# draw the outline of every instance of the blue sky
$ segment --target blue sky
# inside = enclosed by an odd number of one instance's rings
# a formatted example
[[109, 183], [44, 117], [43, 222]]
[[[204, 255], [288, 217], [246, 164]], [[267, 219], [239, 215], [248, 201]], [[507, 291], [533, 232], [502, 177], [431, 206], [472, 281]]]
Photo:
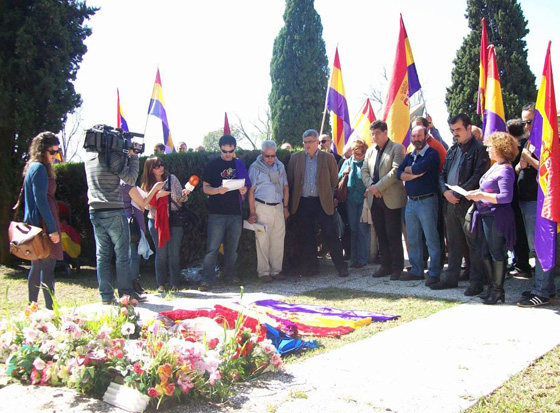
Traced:
[[[75, 83], [77, 91], [82, 94], [81, 126], [86, 129], [99, 122], [116, 126], [116, 88], [120, 90], [121, 104], [131, 130], [143, 133], [146, 123], [148, 106], [156, 71], [159, 64], [169, 124], [175, 143], [186, 141], [189, 146], [198, 146], [207, 132], [223, 127], [224, 112], [228, 112], [230, 123], [235, 123], [238, 115], [247, 127], [266, 111], [270, 87], [269, 68], [273, 42], [283, 24], [284, 0], [220, 0], [192, 1], [164, 0], [157, 2], [142, 0], [91, 0], [87, 4], [101, 8], [88, 24], [94, 32], [86, 41], [88, 48]], [[399, 25], [399, 12], [403, 15], [428, 110], [444, 136], [449, 139], [446, 123], [448, 116], [444, 101], [446, 88], [451, 84], [452, 60], [469, 30], [464, 17], [466, 2], [454, 0], [429, 0], [422, 3], [411, 0], [389, 2], [374, 0], [315, 0], [315, 7], [321, 17], [327, 53], [331, 63], [338, 43], [344, 83], [351, 116], [358, 112], [367, 93], [373, 88], [385, 92], [384, 69], [390, 77], [394, 57]], [[560, 77], [560, 1], [546, 0], [522, 0], [521, 4], [531, 32], [527, 37], [529, 64], [539, 84], [548, 40], [552, 40], [552, 58], [555, 74]], [[149, 150], [160, 139], [157, 121], [149, 120], [146, 143]], [[557, 79], [556, 90], [559, 97], [560, 90]]]

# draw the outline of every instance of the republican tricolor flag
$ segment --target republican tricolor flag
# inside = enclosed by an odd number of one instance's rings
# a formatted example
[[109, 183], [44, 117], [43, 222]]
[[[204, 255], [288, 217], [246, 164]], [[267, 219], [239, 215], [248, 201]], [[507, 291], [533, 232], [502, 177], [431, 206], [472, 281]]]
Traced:
[[329, 86], [327, 93], [327, 98], [326, 107], [332, 112], [333, 122], [332, 134], [333, 150], [336, 153], [342, 154], [344, 146], [352, 132], [350, 121], [348, 107], [342, 77], [340, 62], [337, 47], [335, 53], [333, 68], [330, 79]]
[[495, 132], [505, 132], [506, 130], [504, 108], [499, 74], [494, 46], [490, 45], [488, 51], [488, 64], [485, 88], [483, 128], [483, 137], [484, 139]]
[[557, 114], [550, 50], [551, 44], [549, 41], [542, 78], [538, 94], [530, 138], [532, 144], [535, 148], [535, 153], [539, 159], [537, 211], [535, 230], [535, 251], [544, 271], [554, 268], [556, 261], [556, 249], [560, 218], [560, 150]]
[[393, 73], [386, 98], [383, 118], [388, 127], [388, 137], [395, 142], [401, 143], [407, 148], [410, 143], [410, 116], [409, 99], [421, 88], [405, 26], [401, 14], [400, 21], [400, 29], [395, 60], [393, 69]]
[[148, 111], [148, 115], [153, 115], [161, 120], [162, 123], [164, 143], [166, 147], [166, 153], [175, 152], [175, 149], [172, 138], [166, 113], [162, 89], [162, 84], [158, 67], [152, 94]]
[[371, 140], [370, 127], [371, 123], [376, 120], [375, 114], [372, 107], [371, 102], [369, 98], [367, 98], [361, 110], [354, 123], [354, 129], [347, 142], [343, 149], [345, 154], [353, 142], [359, 139], [367, 143], [368, 146], [371, 146]]
[[124, 131], [128, 132], [129, 130], [128, 125], [124, 117], [120, 103], [120, 97], [118, 87], [117, 90], [117, 128], [121, 129]]
[[483, 115], [485, 107], [485, 99], [486, 79], [488, 71], [488, 48], [489, 44], [488, 37], [486, 29], [485, 18], [482, 18], [482, 30], [480, 50], [479, 77], [479, 83], [477, 105], [477, 114]]

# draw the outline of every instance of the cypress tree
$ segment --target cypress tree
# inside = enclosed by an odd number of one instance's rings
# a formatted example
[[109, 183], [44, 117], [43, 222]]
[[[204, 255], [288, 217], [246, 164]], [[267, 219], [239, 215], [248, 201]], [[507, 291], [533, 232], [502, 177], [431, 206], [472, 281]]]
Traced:
[[[0, 3], [0, 185], [5, 195], [0, 200], [0, 228], [7, 228], [11, 217], [11, 209], [22, 181], [21, 172], [30, 140], [38, 133], [47, 130], [57, 133], [63, 126], [67, 114], [81, 105], [80, 95], [76, 93], [73, 85], [82, 57], [87, 51], [84, 41], [92, 32], [84, 23], [97, 10], [86, 6], [85, 2], [76, 0], [5, 0]], [[0, 262], [6, 263], [10, 258], [6, 230], [0, 237]]]
[[535, 83], [535, 77], [529, 68], [527, 61], [527, 49], [524, 37], [529, 33], [526, 20], [519, 4], [516, 0], [467, 0], [466, 16], [471, 32], [464, 40], [454, 61], [455, 66], [452, 72], [452, 86], [447, 88], [446, 101], [449, 114], [466, 113], [472, 118], [474, 123], [481, 123], [481, 118], [476, 112], [477, 97], [479, 78], [479, 63], [480, 41], [482, 29], [481, 20], [485, 17], [489, 43], [495, 45], [503, 97], [506, 120], [512, 118], [520, 117], [522, 107], [525, 103], [535, 101], [537, 93]]
[[272, 127], [272, 137], [278, 142], [288, 142], [294, 145], [301, 145], [301, 136], [306, 129], [313, 128], [320, 129], [329, 75], [328, 62], [322, 32], [323, 30], [320, 17], [314, 8], [314, 0], [286, 0], [286, 7], [283, 18], [285, 23], [275, 40], [270, 68], [272, 87], [269, 98]]

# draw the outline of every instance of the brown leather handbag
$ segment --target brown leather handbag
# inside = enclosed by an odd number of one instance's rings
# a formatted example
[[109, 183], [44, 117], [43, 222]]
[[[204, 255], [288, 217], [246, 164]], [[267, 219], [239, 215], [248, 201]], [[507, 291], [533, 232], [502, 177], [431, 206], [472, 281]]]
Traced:
[[348, 194], [348, 190], [347, 186], [348, 182], [348, 174], [344, 174], [343, 177], [339, 180], [337, 189], [336, 193], [336, 197], [339, 202], [346, 202], [347, 200]]
[[24, 222], [20, 222], [16, 221], [18, 208], [22, 198], [23, 186], [18, 199], [18, 203], [13, 207], [14, 213], [13, 219], [10, 223], [8, 233], [10, 244], [10, 253], [21, 259], [32, 261], [47, 258], [51, 251], [51, 243], [46, 228], [40, 228]]

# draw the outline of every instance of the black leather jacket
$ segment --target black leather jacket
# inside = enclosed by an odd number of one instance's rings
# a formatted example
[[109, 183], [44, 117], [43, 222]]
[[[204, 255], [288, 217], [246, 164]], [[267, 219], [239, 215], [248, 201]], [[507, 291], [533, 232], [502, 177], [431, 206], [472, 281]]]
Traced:
[[[447, 152], [446, 159], [439, 180], [439, 186], [442, 194], [449, 189], [446, 185], [449, 171], [455, 157], [465, 153], [465, 155], [459, 165], [458, 186], [468, 191], [479, 188], [479, 182], [482, 176], [489, 169], [490, 163], [489, 157], [485, 147], [482, 143], [472, 136], [465, 144], [455, 143]], [[471, 203], [460, 194], [453, 192], [454, 196], [460, 199], [459, 203], [453, 205], [458, 213], [466, 213]], [[444, 199], [444, 205], [451, 204]]]

